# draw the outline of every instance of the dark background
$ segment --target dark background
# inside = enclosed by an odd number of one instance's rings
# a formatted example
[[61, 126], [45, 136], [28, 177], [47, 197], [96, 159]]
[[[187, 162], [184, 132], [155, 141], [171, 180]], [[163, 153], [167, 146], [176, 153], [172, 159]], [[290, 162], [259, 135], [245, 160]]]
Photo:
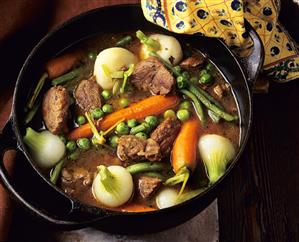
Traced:
[[[220, 230], [220, 241], [235, 242], [247, 241], [252, 242], [264, 241], [268, 242], [288, 242], [299, 241], [299, 107], [299, 79], [289, 83], [283, 84], [270, 83], [269, 94], [260, 94], [254, 95], [254, 117], [252, 130], [248, 145], [240, 162], [234, 171], [229, 182], [218, 199]], [[40, 10], [39, 21], [28, 21], [27, 27], [18, 29], [16, 34], [8, 34], [0, 44], [1, 55], [0, 62], [1, 69], [0, 84], [0, 92], [1, 100], [9, 100], [13, 91], [14, 81], [21, 65], [26, 55], [39, 38], [56, 25], [62, 22], [65, 17], [62, 13], [64, 7], [72, 1], [67, 0], [63, 1], [54, 0], [46, 3]], [[12, 229], [9, 235], [10, 241], [25, 241], [31, 235], [32, 241], [52, 241], [48, 234], [21, 209], [16, 207], [13, 213]], [[283, 0], [280, 20], [289, 31], [293, 38], [299, 42], [299, 33], [298, 28], [299, 10], [298, 6], [290, 0]], [[87, 1], [84, 11], [92, 7], [95, 1]], [[70, 18], [74, 13], [73, 9], [68, 9]], [[4, 108], [4, 102], [0, 101], [0, 109]], [[102, 1], [101, 5], [106, 5], [110, 1]], [[15, 173], [22, 173], [19, 167]], [[74, 5], [79, 2], [73, 1]]]

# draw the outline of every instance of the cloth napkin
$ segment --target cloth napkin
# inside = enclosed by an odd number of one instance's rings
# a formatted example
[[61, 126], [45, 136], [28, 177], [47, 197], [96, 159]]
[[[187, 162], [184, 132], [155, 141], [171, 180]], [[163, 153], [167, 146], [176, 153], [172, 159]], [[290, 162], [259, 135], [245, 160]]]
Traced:
[[[278, 82], [286, 82], [295, 79], [299, 77], [299, 52], [296, 44], [278, 20], [280, 8], [280, 0], [178, 0], [168, 0], [141, 0], [142, 8], [146, 19], [169, 30], [177, 33], [192, 34], [196, 33], [204, 36], [221, 38], [233, 49], [237, 51], [241, 54], [248, 51], [252, 45], [251, 41], [246, 32], [244, 25], [244, 19], [247, 19], [259, 35], [263, 43], [265, 50], [265, 60], [263, 66], [263, 73], [271, 79]], [[264, 80], [259, 79], [257, 85]], [[264, 89], [268, 86], [262, 85]]]

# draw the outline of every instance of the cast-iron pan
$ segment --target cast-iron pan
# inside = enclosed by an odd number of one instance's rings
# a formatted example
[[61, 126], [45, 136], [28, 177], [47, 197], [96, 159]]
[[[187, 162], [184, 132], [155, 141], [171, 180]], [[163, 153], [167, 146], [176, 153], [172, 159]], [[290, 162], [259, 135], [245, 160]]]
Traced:
[[[24, 114], [24, 104], [30, 91], [34, 87], [43, 68], [42, 64], [55, 55], [68, 47], [81, 40], [94, 35], [107, 32], [135, 31], [139, 29], [146, 31], [166, 31], [146, 21], [139, 5], [121, 5], [96, 9], [75, 17], [44, 37], [32, 51], [25, 62], [19, 74], [15, 88], [13, 104], [10, 119], [3, 130], [0, 139], [0, 152], [1, 156], [0, 167], [0, 176], [3, 183], [9, 192], [21, 205], [43, 221], [62, 229], [73, 229], [88, 226], [95, 226], [102, 230], [115, 233], [135, 234], [159, 231], [175, 226], [186, 221], [196, 215], [215, 199], [224, 182], [232, 171], [244, 149], [248, 136], [252, 118], [251, 88], [263, 62], [264, 53], [261, 41], [253, 29], [248, 26], [249, 35], [255, 44], [250, 56], [241, 60], [237, 58], [221, 40], [214, 38], [209, 38], [193, 35], [179, 35], [180, 40], [185, 41], [207, 55], [216, 65], [231, 85], [238, 104], [241, 126], [240, 147], [236, 157], [223, 177], [212, 186], [196, 197], [179, 205], [165, 209], [151, 212], [132, 213], [112, 211], [85, 205], [76, 200], [69, 197], [51, 183], [36, 167], [22, 140], [25, 128], [23, 124]], [[39, 181], [32, 187], [17, 189], [14, 182], [7, 172], [2, 161], [5, 151], [12, 148], [17, 150], [27, 158], [23, 160], [30, 163], [30, 174], [24, 174], [22, 180], [36, 172]], [[34, 197], [29, 199], [26, 194], [36, 193]], [[42, 192], [35, 192], [39, 186], [43, 187]]]

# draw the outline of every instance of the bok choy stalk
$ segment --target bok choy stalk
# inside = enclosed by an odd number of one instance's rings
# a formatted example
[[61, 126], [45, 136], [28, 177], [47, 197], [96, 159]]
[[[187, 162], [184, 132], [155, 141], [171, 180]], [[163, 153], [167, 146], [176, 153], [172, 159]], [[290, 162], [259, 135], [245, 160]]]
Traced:
[[65, 153], [65, 145], [58, 136], [54, 135], [48, 131], [37, 132], [31, 128], [29, 126], [26, 130], [26, 134], [23, 138], [24, 143], [27, 145], [34, 160], [39, 167], [44, 168], [50, 168], [57, 164], [63, 157]]
[[98, 173], [93, 182], [92, 189], [93, 196], [101, 203], [106, 206], [111, 207], [117, 207], [127, 202], [131, 197], [133, 193], [133, 179], [131, 175], [124, 167], [115, 165], [107, 167], [100, 165], [98, 168]]
[[211, 184], [215, 183], [225, 172], [227, 164], [235, 157], [236, 153], [234, 146], [230, 140], [222, 136], [214, 134], [208, 134], [201, 137], [198, 143], [199, 151], [202, 159], [205, 165]]

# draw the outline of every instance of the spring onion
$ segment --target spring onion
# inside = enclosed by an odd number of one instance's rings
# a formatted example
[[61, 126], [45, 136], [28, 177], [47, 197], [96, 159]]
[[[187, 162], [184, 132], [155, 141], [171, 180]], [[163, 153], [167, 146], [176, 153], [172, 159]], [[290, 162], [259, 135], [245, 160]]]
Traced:
[[34, 160], [39, 167], [44, 168], [50, 168], [56, 165], [63, 157], [65, 153], [65, 144], [61, 141], [59, 137], [53, 134], [48, 131], [37, 132], [31, 128], [29, 126], [26, 130], [26, 134], [23, 138], [24, 143], [27, 145]]
[[130, 64], [128, 70], [125, 71], [123, 75], [124, 76], [122, 85], [120, 89], [120, 93], [124, 93], [125, 91], [125, 90], [127, 83], [128, 78], [133, 74], [135, 67], [135, 65], [134, 64]]
[[58, 163], [56, 165], [51, 171], [50, 176], [50, 180], [52, 184], [56, 184], [62, 169], [64, 167], [66, 160], [64, 159], [62, 160]]
[[161, 48], [160, 43], [156, 40], [154, 40], [154, 39], [147, 36], [140, 30], [139, 29], [136, 33], [136, 37], [140, 40], [141, 43], [149, 47], [153, 50], [159, 50]]
[[133, 193], [134, 183], [133, 185], [133, 180], [131, 175], [124, 167], [120, 166], [112, 166], [106, 167], [101, 164], [98, 168], [98, 173], [93, 181], [92, 190], [94, 198], [104, 205], [110, 207], [117, 207], [127, 202], [131, 197]]
[[214, 134], [208, 134], [201, 137], [198, 143], [199, 152], [204, 163], [209, 177], [210, 182], [213, 184], [225, 173], [226, 167], [231, 160], [235, 157], [236, 153], [234, 146], [230, 140], [222, 136]]

